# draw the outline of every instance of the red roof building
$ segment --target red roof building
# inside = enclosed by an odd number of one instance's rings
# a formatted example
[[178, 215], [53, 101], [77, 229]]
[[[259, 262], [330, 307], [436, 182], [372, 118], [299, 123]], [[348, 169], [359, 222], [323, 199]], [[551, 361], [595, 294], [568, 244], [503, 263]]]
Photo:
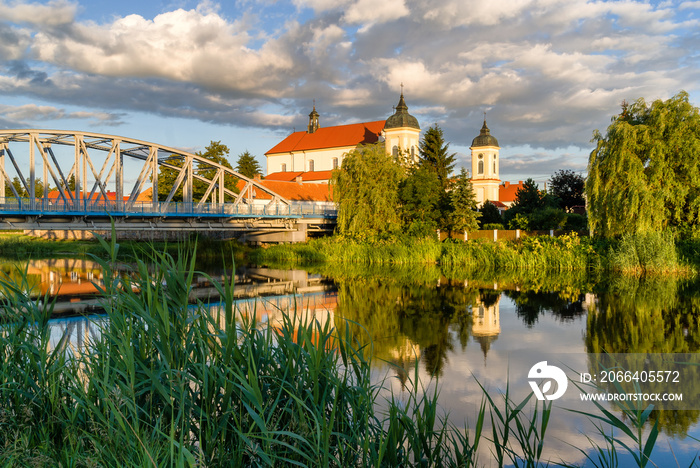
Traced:
[[522, 181], [519, 181], [516, 185], [506, 181], [499, 186], [499, 200], [508, 207], [512, 205], [516, 198], [517, 191], [524, 188], [524, 185]]
[[[309, 115], [309, 123], [306, 130], [293, 133], [265, 153], [267, 161], [267, 175], [287, 172], [298, 173], [320, 173], [334, 170], [340, 167], [346, 154], [354, 150], [360, 145], [364, 145], [384, 142], [387, 153], [397, 154], [404, 151], [417, 156], [418, 151], [420, 128], [417, 119], [408, 113], [408, 109], [402, 92], [394, 113], [385, 120], [381, 120], [328, 127], [321, 127], [318, 114], [314, 106], [313, 110]], [[304, 176], [304, 181], [313, 181], [309, 176]], [[329, 180], [329, 176], [316, 180], [323, 181]]]

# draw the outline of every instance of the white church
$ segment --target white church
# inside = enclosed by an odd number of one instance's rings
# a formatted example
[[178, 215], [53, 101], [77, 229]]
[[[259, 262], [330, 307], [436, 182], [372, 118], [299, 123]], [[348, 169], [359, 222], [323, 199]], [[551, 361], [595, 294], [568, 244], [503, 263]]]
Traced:
[[[359, 145], [384, 142], [386, 152], [396, 156], [405, 151], [418, 159], [420, 134], [420, 127], [417, 119], [409, 113], [402, 91], [394, 114], [383, 120], [328, 127], [322, 127], [315, 106], [309, 116], [309, 122], [306, 130], [293, 133], [265, 153], [267, 164], [267, 175], [264, 180], [306, 183], [329, 183], [332, 170], [342, 167], [343, 158]], [[480, 134], [473, 139], [471, 147], [471, 179], [479, 206], [488, 199], [503, 208], [513, 201], [517, 185], [507, 183], [501, 184], [499, 173], [499, 145], [497, 139], [492, 136], [485, 119]]]

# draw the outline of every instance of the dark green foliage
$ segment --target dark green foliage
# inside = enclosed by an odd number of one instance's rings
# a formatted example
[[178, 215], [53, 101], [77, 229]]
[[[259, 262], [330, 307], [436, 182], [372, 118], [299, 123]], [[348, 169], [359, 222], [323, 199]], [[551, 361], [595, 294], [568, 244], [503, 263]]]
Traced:
[[593, 139], [596, 145], [589, 158], [588, 176], [585, 188], [588, 200], [589, 221], [595, 234], [605, 237], [614, 237], [626, 234], [653, 232], [671, 228], [686, 236], [697, 235], [700, 224], [700, 114], [697, 107], [691, 106], [687, 92], [682, 92], [665, 101], [657, 100], [648, 105], [642, 98], [631, 105], [624, 103], [621, 113], [614, 117], [604, 136], [596, 130]]
[[545, 230], [558, 229], [563, 226], [568, 229], [565, 225], [567, 218], [566, 213], [560, 209], [549, 206], [533, 211], [529, 216], [529, 224], [531, 229], [540, 230]]
[[246, 150], [244, 153], [240, 154], [238, 158], [236, 167], [236, 171], [245, 176], [249, 178], [253, 178], [256, 174], [261, 174], [261, 168], [256, 158], [252, 155]]
[[[205, 158], [211, 161], [233, 170], [233, 168], [228, 160], [229, 150], [228, 146], [223, 144], [219, 141], [211, 141], [209, 145], [205, 148], [205, 151], [196, 153], [197, 155]], [[206, 192], [207, 188], [205, 182], [195, 179], [193, 182], [193, 191], [195, 200], [200, 200]], [[195, 170], [196, 173], [210, 179], [214, 178], [216, 174], [217, 170], [206, 165], [200, 162]], [[238, 193], [237, 183], [238, 179], [231, 176], [226, 176], [224, 182], [225, 188]], [[233, 201], [229, 196], [225, 201]]]
[[[178, 155], [172, 155], [166, 162], [171, 168], [160, 165], [158, 176], [158, 201], [165, 201], [178, 177], [180, 170], [174, 168], [182, 168], [185, 164], [185, 157]], [[219, 141], [213, 141], [206, 147], [204, 152], [198, 152], [197, 155], [228, 168], [233, 169], [227, 158], [230, 149]], [[193, 184], [192, 198], [194, 202], [199, 202], [207, 192], [209, 184], [194, 177]], [[194, 163], [194, 173], [210, 180], [216, 176], [218, 170], [205, 163]], [[237, 183], [238, 179], [229, 175], [224, 177], [224, 187], [234, 193], [238, 193]], [[184, 179], [179, 185], [171, 200], [175, 202], [182, 202], [184, 198], [183, 191]], [[233, 197], [226, 196], [224, 201], [231, 202]], [[210, 196], [208, 201], [212, 201]]]
[[[14, 188], [20, 198], [26, 197], [27, 191], [18, 176], [15, 176], [12, 180], [11, 184]], [[5, 192], [5, 197], [14, 197], [15, 195], [10, 185], [6, 183]]]
[[451, 208], [448, 215], [450, 229], [456, 231], [472, 231], [478, 229], [481, 213], [476, 211], [477, 207], [476, 197], [469, 177], [465, 169], [462, 168], [459, 175], [451, 185], [451, 189], [448, 194]]
[[585, 182], [585, 178], [581, 175], [571, 170], [559, 170], [550, 178], [549, 193], [560, 200], [559, 206], [566, 210], [574, 206], [585, 206], [585, 200], [583, 194]]
[[519, 188], [516, 193], [515, 201], [508, 211], [516, 213], [529, 214], [538, 209], [544, 208], [545, 206], [544, 194], [539, 189], [536, 182], [529, 177], [524, 183], [522, 188]]
[[588, 221], [586, 216], [573, 213], [566, 213], [566, 221], [564, 225], [565, 229], [575, 231], [584, 232], [588, 232]]
[[514, 204], [505, 212], [505, 219], [510, 229], [535, 230], [542, 230], [557, 229], [563, 226], [566, 220], [566, 216], [562, 209], [558, 209], [558, 199], [551, 195], [539, 190], [535, 181], [531, 178], [526, 180], [522, 187], [516, 193], [516, 198]]
[[342, 170], [333, 171], [332, 182], [334, 200], [338, 209], [337, 232], [342, 235], [358, 237], [371, 237], [396, 231], [399, 227], [400, 220], [398, 191], [400, 183], [404, 176], [402, 168], [385, 151], [383, 145], [367, 145], [348, 153], [344, 160]]
[[[21, 181], [18, 176], [15, 176], [12, 181], [11, 184], [15, 189], [20, 198], [29, 198], [28, 192], [24, 185]], [[34, 194], [35, 198], [44, 198], [44, 182], [39, 178], [35, 180], [35, 189]], [[5, 194], [6, 197], [15, 197], [14, 193], [6, 181]], [[53, 190], [49, 184], [48, 191]], [[27, 183], [29, 186], [29, 182], [27, 179]]]
[[434, 125], [427, 129], [419, 145], [420, 164], [428, 166], [437, 174], [441, 186], [445, 191], [449, 184], [449, 178], [454, 168], [456, 153], [448, 154], [449, 143], [445, 143], [442, 129], [438, 125]]
[[[173, 169], [161, 165], [159, 166], [158, 183], [158, 201], [165, 201], [170, 193], [172, 188], [178, 177], [179, 172], [177, 169]], [[182, 168], [184, 164], [184, 159], [180, 156], [172, 156], [165, 161], [168, 165], [173, 166], [178, 168]], [[170, 201], [177, 202], [183, 202], [183, 188], [181, 183]]]
[[444, 194], [437, 173], [425, 165], [419, 165], [411, 168], [407, 177], [399, 184], [399, 197], [402, 207], [404, 222], [409, 228], [414, 222], [424, 227], [429, 231], [434, 231], [441, 216], [440, 209], [441, 198]]
[[487, 200], [485, 201], [480, 210], [481, 216], [479, 220], [482, 227], [488, 224], [503, 224], [503, 218], [498, 208], [494, 204]]

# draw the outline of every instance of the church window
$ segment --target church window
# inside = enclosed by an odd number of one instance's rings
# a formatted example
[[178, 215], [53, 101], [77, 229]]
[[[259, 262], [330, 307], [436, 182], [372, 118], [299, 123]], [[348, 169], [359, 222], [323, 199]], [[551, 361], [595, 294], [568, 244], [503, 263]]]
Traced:
[[287, 170], [287, 165], [283, 163], [281, 168], [281, 172], [286, 172]]
[[334, 169], [338, 169], [338, 158], [333, 158], [332, 163], [333, 170]]
[[309, 172], [314, 172], [314, 160], [309, 160]]
[[411, 155], [412, 159], [415, 159], [415, 146], [412, 145], [411, 148]]
[[493, 173], [496, 174], [497, 172], [497, 167], [496, 156], [494, 156], [493, 165]]
[[398, 146], [394, 145], [392, 149], [392, 156], [394, 157], [398, 157], [399, 153]]
[[483, 154], [479, 154], [478, 157], [477, 173], [480, 174], [484, 174], [484, 167]]

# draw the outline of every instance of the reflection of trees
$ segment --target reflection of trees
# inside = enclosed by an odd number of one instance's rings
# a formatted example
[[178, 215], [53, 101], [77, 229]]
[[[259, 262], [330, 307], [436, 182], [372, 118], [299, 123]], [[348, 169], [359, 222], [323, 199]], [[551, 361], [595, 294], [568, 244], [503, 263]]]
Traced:
[[[628, 277], [615, 278], [607, 291], [599, 293], [596, 310], [588, 314], [585, 338], [586, 349], [590, 353], [700, 353], [700, 289], [697, 281], [680, 281], [674, 278], [657, 278], [651, 279]], [[685, 435], [689, 427], [697, 422], [700, 417], [700, 410], [682, 411], [653, 411], [651, 419], [658, 421], [661, 428], [667, 433], [675, 435]], [[680, 385], [658, 387], [655, 391], [682, 393], [685, 402], [700, 402], [700, 368], [696, 366], [684, 366]], [[662, 366], [651, 362], [648, 368], [662, 370]], [[590, 372], [594, 372], [598, 369], [592, 362]]]
[[507, 291], [504, 293], [514, 301], [516, 308], [516, 313], [530, 329], [538, 322], [539, 316], [548, 312], [561, 321], [570, 321], [584, 314], [583, 297], [578, 297], [573, 299], [567, 295], [563, 295], [559, 292], [543, 291]]
[[368, 343], [371, 338], [374, 356], [405, 368], [410, 356], [397, 355], [396, 349], [406, 349], [406, 340], [415, 346], [416, 358], [418, 353], [427, 372], [436, 376], [441, 375], [449, 352], [457, 346], [465, 348], [470, 337], [471, 319], [469, 305], [473, 303], [477, 294], [476, 290], [464, 287], [463, 283], [444, 283], [437, 287], [433, 284], [419, 284], [385, 280], [355, 278], [351, 280], [337, 280], [338, 294], [338, 314], [352, 322], [337, 322], [339, 328], [348, 327], [355, 338], [362, 343]]

